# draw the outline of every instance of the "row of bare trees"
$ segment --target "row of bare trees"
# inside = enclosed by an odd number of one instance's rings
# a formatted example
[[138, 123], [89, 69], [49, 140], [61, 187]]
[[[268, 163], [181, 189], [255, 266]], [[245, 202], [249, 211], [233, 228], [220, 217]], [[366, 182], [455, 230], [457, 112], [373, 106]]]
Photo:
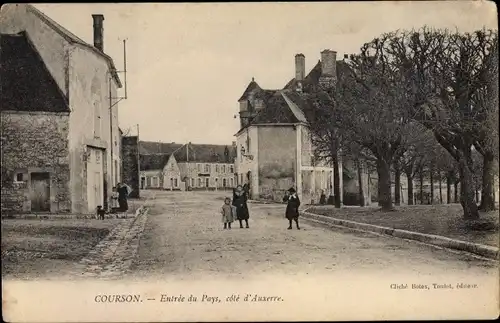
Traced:
[[[311, 129], [314, 134], [318, 155], [336, 162], [341, 153], [351, 158], [374, 163], [378, 174], [379, 203], [385, 211], [393, 208], [391, 189], [391, 173], [395, 174], [396, 186], [400, 182], [399, 178], [403, 172], [411, 183], [416, 174], [422, 174], [424, 166], [432, 178], [437, 172], [446, 174], [449, 195], [452, 182], [456, 185], [460, 182], [460, 201], [466, 219], [474, 219], [479, 217], [476, 195], [477, 187], [482, 186], [481, 209], [490, 210], [495, 208], [494, 185], [498, 162], [498, 32], [489, 30], [479, 30], [473, 33], [434, 29], [424, 27], [418, 30], [401, 30], [384, 34], [361, 47], [360, 52], [353, 55], [338, 66], [339, 77], [334, 87], [326, 89], [319, 86], [309, 92], [309, 98], [315, 108], [311, 113]], [[483, 170], [479, 181], [474, 177], [479, 167]], [[399, 203], [399, 187], [396, 187], [395, 202]], [[482, 159], [474, 160], [474, 153], [481, 155]]]

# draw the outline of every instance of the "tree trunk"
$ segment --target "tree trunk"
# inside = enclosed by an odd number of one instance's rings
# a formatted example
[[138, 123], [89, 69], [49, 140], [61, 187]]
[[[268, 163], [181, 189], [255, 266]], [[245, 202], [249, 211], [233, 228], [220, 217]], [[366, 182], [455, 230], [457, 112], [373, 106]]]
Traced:
[[495, 166], [495, 160], [493, 154], [487, 152], [483, 157], [483, 163], [482, 186], [480, 209], [484, 211], [488, 211], [495, 210], [495, 195], [494, 188]]
[[447, 199], [447, 204], [450, 204], [451, 202], [451, 183], [452, 181], [451, 174], [449, 171], [446, 176], [446, 185], [447, 189], [446, 193]]
[[431, 204], [432, 205], [434, 201], [434, 169], [433, 165], [431, 165], [430, 170], [430, 195], [429, 204]]
[[334, 201], [336, 209], [341, 207], [340, 184], [340, 174], [339, 170], [338, 153], [336, 152], [335, 154], [335, 158], [333, 159], [334, 175]]
[[359, 159], [356, 160], [358, 177], [359, 193], [359, 206], [364, 207], [365, 205], [364, 193], [362, 176], [362, 172], [363, 170], [360, 163]]
[[395, 205], [399, 206], [401, 203], [401, 172], [398, 161], [397, 160], [394, 164], [395, 172]]
[[412, 174], [406, 174], [408, 185], [408, 205], [412, 205], [414, 204], [413, 187], [413, 179], [411, 175]]
[[387, 211], [393, 210], [391, 188], [390, 165], [383, 159], [379, 158], [377, 161], [377, 168], [379, 180], [379, 203], [382, 208], [382, 210]]
[[423, 175], [423, 171], [421, 168], [419, 173], [420, 187], [420, 204], [422, 204], [424, 203], [423, 186], [424, 177]]
[[458, 190], [458, 183], [455, 179], [454, 186], [454, 203], [459, 203], [459, 199], [458, 195], [459, 197]]
[[442, 187], [442, 179], [440, 170], [438, 174], [439, 176], [438, 175], [439, 183], [439, 200], [440, 204], [443, 204], [443, 200]]
[[475, 191], [474, 182], [472, 175], [471, 167], [472, 163], [470, 159], [470, 152], [465, 152], [459, 151], [459, 156], [458, 160], [460, 175], [460, 187], [461, 185], [460, 194], [460, 202], [462, 206], [464, 219], [468, 220], [471, 219], [479, 219], [479, 214], [477, 205], [474, 200], [474, 195]]

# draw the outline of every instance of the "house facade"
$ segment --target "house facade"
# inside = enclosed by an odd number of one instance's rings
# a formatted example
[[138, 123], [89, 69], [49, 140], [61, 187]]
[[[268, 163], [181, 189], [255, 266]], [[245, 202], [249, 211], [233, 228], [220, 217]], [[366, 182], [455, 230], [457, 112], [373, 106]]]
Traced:
[[149, 154], [147, 155], [140, 155], [140, 163], [141, 167], [140, 178], [140, 185], [141, 189], [154, 189], [177, 190], [184, 190], [183, 184], [181, 181], [181, 175], [178, 163], [173, 154]]
[[[55, 212], [93, 213], [98, 205], [106, 206], [109, 200], [112, 187], [121, 180], [120, 139], [118, 124], [117, 90], [122, 86], [112, 59], [103, 52], [103, 15], [93, 15], [92, 20], [94, 31], [94, 45], [90, 45], [73, 34], [31, 5], [25, 4], [11, 4], [3, 7], [0, 28], [2, 36], [2, 61], [2, 75], [2, 118], [5, 122], [6, 136], [2, 135], [2, 171], [11, 181], [2, 183], [2, 191], [11, 197], [1, 200], [9, 212]], [[47, 85], [16, 79], [16, 73], [34, 68], [34, 64], [50, 81], [50, 91], [46, 90]], [[23, 58], [19, 55], [5, 56], [4, 52], [24, 50]], [[25, 78], [35, 77], [35, 73], [29, 73]], [[55, 155], [45, 155], [55, 150]], [[22, 90], [12, 91], [20, 86]], [[18, 36], [18, 41], [11, 42]], [[58, 103], [51, 103], [57, 98]]]
[[[326, 50], [321, 53], [321, 59], [314, 67], [306, 77], [305, 72], [305, 58], [303, 54], [297, 54], [295, 58], [295, 77], [287, 83], [283, 89], [277, 90], [262, 89], [253, 78], [239, 100], [240, 129], [236, 134], [237, 150], [236, 167], [238, 183], [249, 183], [251, 190], [251, 199], [263, 199], [279, 201], [287, 190], [291, 187], [295, 188], [304, 203], [318, 202], [322, 192], [328, 195], [333, 190], [334, 180], [332, 167], [314, 156], [314, 149], [308, 122], [309, 115], [313, 109], [307, 95], [311, 86], [318, 85], [325, 87], [334, 85], [339, 73], [337, 66], [343, 62], [336, 61], [336, 51]], [[339, 172], [342, 174], [342, 162], [339, 161]], [[339, 184], [342, 190], [342, 175]]]
[[[208, 145], [187, 143], [187, 144], [140, 142], [141, 158], [141, 189], [156, 188], [175, 190], [210, 190], [229, 189], [236, 185], [234, 160], [235, 142], [231, 147], [222, 145]], [[148, 161], [154, 158], [156, 161], [151, 164], [156, 164], [154, 172], [148, 165]], [[167, 184], [162, 184], [155, 178], [166, 178]], [[165, 175], [171, 168], [174, 173], [170, 175]], [[175, 160], [175, 167], [173, 168], [172, 160]]]

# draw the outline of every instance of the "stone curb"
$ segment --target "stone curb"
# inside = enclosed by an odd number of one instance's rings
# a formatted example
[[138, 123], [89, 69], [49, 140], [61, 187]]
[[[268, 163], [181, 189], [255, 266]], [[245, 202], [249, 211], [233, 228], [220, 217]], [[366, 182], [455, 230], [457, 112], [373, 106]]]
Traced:
[[445, 248], [463, 251], [475, 254], [489, 259], [498, 260], [499, 258], [499, 248], [492, 246], [485, 245], [459, 240], [457, 240], [437, 235], [433, 235], [386, 227], [363, 223], [342, 219], [334, 218], [308, 212], [302, 211], [301, 214], [305, 219], [312, 219], [318, 222], [326, 224], [331, 224], [344, 227], [377, 233], [404, 239], [413, 240]]
[[[2, 220], [17, 219], [33, 220], [42, 219], [95, 219], [96, 215], [94, 214], [35, 214], [27, 214], [5, 215], [2, 214], [1, 218]], [[134, 216], [138, 216], [138, 215], [142, 210], [145, 206], [140, 206], [135, 212]], [[105, 219], [117, 218], [115, 214], [106, 214]], [[132, 218], [131, 214], [127, 214], [127, 218]]]

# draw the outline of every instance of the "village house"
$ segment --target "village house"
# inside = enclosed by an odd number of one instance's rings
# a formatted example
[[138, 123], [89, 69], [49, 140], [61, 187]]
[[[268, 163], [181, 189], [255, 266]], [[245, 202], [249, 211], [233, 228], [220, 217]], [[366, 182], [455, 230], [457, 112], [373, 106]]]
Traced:
[[[345, 62], [336, 60], [336, 51], [326, 50], [321, 53], [321, 59], [306, 76], [305, 71], [305, 58], [303, 54], [295, 55], [295, 77], [280, 90], [270, 90], [261, 88], [253, 78], [239, 100], [240, 129], [236, 134], [237, 148], [236, 168], [239, 183], [249, 183], [251, 190], [250, 194], [252, 199], [266, 199], [279, 201], [289, 187], [295, 187], [300, 197], [305, 203], [318, 202], [322, 191], [327, 195], [332, 192], [334, 181], [332, 166], [315, 157], [308, 122], [308, 115], [313, 110], [307, 96], [311, 86], [318, 85], [325, 87], [333, 86], [345, 67]], [[367, 174], [363, 174], [363, 185], [368, 185]], [[339, 173], [343, 174], [342, 162], [339, 162]], [[345, 176], [340, 177], [340, 186], [342, 190], [342, 181]]]
[[236, 182], [234, 161], [235, 151], [235, 143], [230, 147], [222, 145], [215, 145], [195, 144], [189, 143], [185, 144], [146, 142], [140, 141], [141, 188], [145, 189], [154, 188], [173, 190], [207, 190], [228, 189], [234, 187]]
[[[25, 4], [8, 4], [3, 7], [0, 23], [1, 45], [1, 58], [0, 82], [2, 125], [2, 212], [58, 212], [93, 213], [98, 205], [106, 207], [113, 186], [121, 180], [121, 153], [118, 123], [117, 89], [122, 86], [112, 59], [104, 53], [103, 25], [104, 17], [100, 15], [93, 15], [94, 44], [90, 45], [73, 34], [31, 5]], [[89, 16], [89, 29], [92, 22]]]

